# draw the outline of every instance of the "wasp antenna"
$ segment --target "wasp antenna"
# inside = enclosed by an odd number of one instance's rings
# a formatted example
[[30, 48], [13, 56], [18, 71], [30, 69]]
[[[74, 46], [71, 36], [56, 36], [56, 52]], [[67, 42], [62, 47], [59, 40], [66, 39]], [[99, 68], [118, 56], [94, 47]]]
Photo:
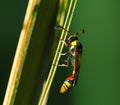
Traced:
[[61, 26], [55, 26], [55, 29], [59, 29], [60, 28], [64, 30], [66, 31], [64, 32], [66, 32], [70, 35], [72, 35], [68, 30]]
[[81, 30], [77, 33], [75, 34], [77, 35], [85, 32], [83, 28], [82, 30]]

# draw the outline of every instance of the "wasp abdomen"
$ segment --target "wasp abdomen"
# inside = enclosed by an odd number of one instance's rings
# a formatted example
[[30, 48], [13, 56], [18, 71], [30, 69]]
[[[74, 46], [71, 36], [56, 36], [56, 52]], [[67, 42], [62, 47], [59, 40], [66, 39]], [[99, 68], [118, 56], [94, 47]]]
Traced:
[[75, 85], [74, 82], [75, 84], [74, 80], [75, 82], [75, 77], [76, 76], [72, 75], [70, 76], [66, 79], [61, 87], [60, 92], [60, 93], [64, 93], [73, 86]]

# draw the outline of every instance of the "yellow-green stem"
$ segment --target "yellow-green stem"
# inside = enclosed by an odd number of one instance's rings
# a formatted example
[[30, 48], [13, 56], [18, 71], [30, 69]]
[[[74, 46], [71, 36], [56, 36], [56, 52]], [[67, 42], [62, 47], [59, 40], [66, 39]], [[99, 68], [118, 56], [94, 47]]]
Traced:
[[40, 3], [41, 0], [29, 0], [28, 7], [26, 13], [25, 19], [24, 20], [23, 27], [21, 32], [20, 37], [17, 48], [14, 60], [12, 67], [10, 76], [6, 92], [5, 97], [3, 103], [3, 105], [13, 105], [14, 103], [15, 98], [18, 86], [20, 79], [21, 74], [24, 62], [27, 50], [30, 40], [33, 29], [35, 22], [37, 14], [37, 8], [35, 7], [38, 7]]
[[[44, 105], [45, 101], [46, 103], [46, 99], [48, 96], [49, 92], [54, 76], [57, 68], [58, 67], [54, 65], [58, 65], [59, 60], [60, 58], [60, 54], [56, 53], [58, 52], [62, 52], [62, 50], [64, 45], [65, 44], [60, 42], [62, 41], [59, 41], [58, 46], [56, 51], [55, 56], [53, 60], [52, 66], [51, 67], [50, 72], [47, 79], [46, 83], [41, 95], [38, 105]], [[77, 1], [78, 0], [71, 0], [67, 15], [64, 26], [66, 29], [70, 29], [69, 28], [72, 18], [74, 11]], [[61, 37], [60, 38], [61, 40], [65, 40], [67, 36], [68, 35], [64, 32], [66, 31], [62, 31]]]

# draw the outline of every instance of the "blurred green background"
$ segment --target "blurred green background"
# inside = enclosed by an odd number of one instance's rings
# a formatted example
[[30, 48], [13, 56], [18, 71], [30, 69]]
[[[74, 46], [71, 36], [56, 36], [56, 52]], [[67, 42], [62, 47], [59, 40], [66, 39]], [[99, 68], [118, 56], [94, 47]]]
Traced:
[[[70, 28], [71, 33], [77, 32], [84, 27], [85, 31], [85, 35], [79, 36], [79, 39], [83, 45], [83, 54], [82, 59], [81, 70], [78, 81], [77, 85], [65, 94], [59, 94], [59, 89], [62, 83], [67, 76], [67, 72], [72, 72], [66, 68], [62, 71], [61, 68], [58, 68], [54, 81], [52, 85], [51, 92], [47, 105], [59, 105], [63, 104], [70, 105], [120, 105], [120, 68], [120, 40], [119, 42], [120, 36], [120, 11], [119, 13], [120, 7], [120, 1], [116, 0], [78, 0]], [[12, 63], [18, 40], [22, 25], [27, 4], [27, 0], [26, 1], [20, 0], [22, 1], [7, 1], [5, 0], [0, 3], [0, 28], [1, 26], [0, 33], [0, 60], [1, 64], [0, 69], [0, 104], [2, 104], [3, 99], [7, 84]]]

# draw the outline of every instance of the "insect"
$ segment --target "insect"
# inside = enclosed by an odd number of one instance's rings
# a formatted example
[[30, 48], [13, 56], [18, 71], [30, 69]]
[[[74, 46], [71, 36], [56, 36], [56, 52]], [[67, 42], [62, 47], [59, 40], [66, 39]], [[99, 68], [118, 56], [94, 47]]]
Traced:
[[67, 31], [68, 36], [67, 41], [60, 40], [62, 41], [60, 42], [64, 42], [62, 43], [66, 44], [64, 45], [70, 49], [66, 52], [62, 53], [63, 52], [58, 52], [59, 54], [64, 56], [67, 55], [68, 55], [67, 59], [65, 60], [63, 64], [59, 64], [56, 66], [67, 67], [68, 67], [70, 63], [70, 60], [73, 67], [73, 71], [71, 76], [70, 74], [69, 78], [68, 76], [62, 85], [60, 91], [60, 93], [64, 93], [69, 89], [72, 87], [74, 87], [76, 84], [78, 76], [80, 70], [80, 66], [82, 53], [82, 47], [83, 49], [82, 45], [78, 39], [77, 35], [83, 33], [84, 33], [84, 29], [80, 30], [78, 33], [72, 34], [67, 30], [63, 27], [61, 26], [56, 26], [56, 29], [61, 29], [65, 30], [66, 33]]

